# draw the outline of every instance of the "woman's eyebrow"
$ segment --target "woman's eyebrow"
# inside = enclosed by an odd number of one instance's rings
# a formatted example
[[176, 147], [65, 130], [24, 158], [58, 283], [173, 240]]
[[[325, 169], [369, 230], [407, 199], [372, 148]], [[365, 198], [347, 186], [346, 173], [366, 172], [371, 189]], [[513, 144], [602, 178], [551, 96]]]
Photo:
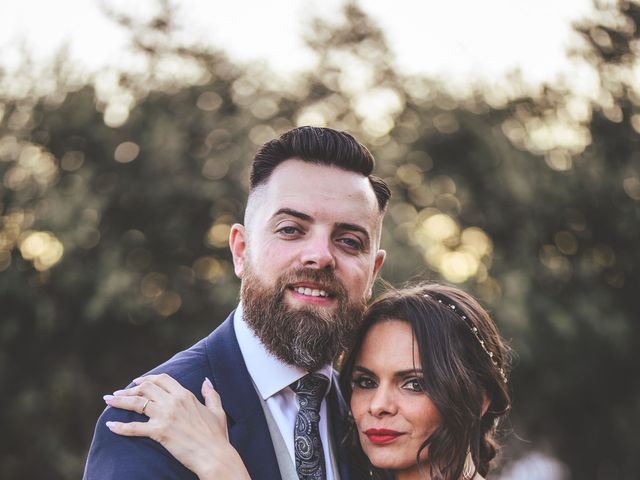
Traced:
[[374, 372], [362, 366], [358, 365], [356, 365], [353, 370], [355, 374], [355, 372], [364, 373], [372, 376], [376, 376]]
[[418, 375], [423, 375], [424, 373], [422, 369], [415, 369], [411, 368], [413, 369], [402, 370], [395, 373], [396, 376], [400, 376], [405, 377], [403, 376]]
[[[394, 372], [394, 376], [400, 377], [404, 377], [413, 375], [417, 375], [422, 376], [424, 373], [422, 369], [416, 369], [410, 368], [412, 369], [407, 369]], [[364, 373], [373, 376], [378, 376], [374, 372], [360, 365], [356, 365], [353, 369], [354, 373], [358, 372], [359, 373]]]

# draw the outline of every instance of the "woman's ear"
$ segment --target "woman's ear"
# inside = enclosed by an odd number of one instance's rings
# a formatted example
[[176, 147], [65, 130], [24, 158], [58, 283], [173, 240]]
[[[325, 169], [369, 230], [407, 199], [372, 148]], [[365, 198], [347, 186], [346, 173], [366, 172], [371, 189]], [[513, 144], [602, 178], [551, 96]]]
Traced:
[[486, 413], [489, 407], [491, 402], [487, 395], [485, 391], [484, 390], [482, 395], [483, 399], [482, 408], [482, 413], [481, 417], [483, 417]]

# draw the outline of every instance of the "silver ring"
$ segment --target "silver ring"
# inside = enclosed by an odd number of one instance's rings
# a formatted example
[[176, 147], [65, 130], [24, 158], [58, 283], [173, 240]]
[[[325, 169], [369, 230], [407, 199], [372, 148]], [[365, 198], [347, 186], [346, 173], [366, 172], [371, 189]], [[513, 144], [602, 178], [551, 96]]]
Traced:
[[145, 410], [147, 406], [150, 401], [150, 399], [146, 399], [146, 401], [143, 406], [141, 412], [141, 414], [145, 415]]

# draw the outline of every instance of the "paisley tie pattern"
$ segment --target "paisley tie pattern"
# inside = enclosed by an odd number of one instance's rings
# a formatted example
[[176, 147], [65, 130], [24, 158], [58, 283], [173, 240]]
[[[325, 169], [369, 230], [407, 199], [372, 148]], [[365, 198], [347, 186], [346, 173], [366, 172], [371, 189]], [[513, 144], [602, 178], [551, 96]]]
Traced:
[[294, 438], [296, 469], [300, 480], [326, 480], [323, 448], [319, 432], [320, 408], [322, 400], [326, 392], [329, 381], [324, 375], [312, 373], [289, 385], [296, 394], [299, 409], [295, 423]]

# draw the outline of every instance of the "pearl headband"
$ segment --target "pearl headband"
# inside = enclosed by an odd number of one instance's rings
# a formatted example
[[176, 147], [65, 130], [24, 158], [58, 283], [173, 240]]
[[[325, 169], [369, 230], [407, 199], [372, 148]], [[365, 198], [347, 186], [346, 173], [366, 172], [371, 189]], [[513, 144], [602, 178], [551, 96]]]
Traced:
[[[504, 370], [495, 359], [495, 354], [487, 348], [485, 341], [481, 337], [478, 328], [469, 322], [468, 318], [453, 304], [444, 302], [440, 299], [436, 300], [442, 305], [453, 311], [456, 315], [464, 321], [476, 338], [482, 348], [489, 358], [492, 363], [496, 368], [501, 377], [502, 381], [506, 384], [508, 382], [506, 374]], [[425, 297], [433, 298], [429, 294], [425, 294]]]

